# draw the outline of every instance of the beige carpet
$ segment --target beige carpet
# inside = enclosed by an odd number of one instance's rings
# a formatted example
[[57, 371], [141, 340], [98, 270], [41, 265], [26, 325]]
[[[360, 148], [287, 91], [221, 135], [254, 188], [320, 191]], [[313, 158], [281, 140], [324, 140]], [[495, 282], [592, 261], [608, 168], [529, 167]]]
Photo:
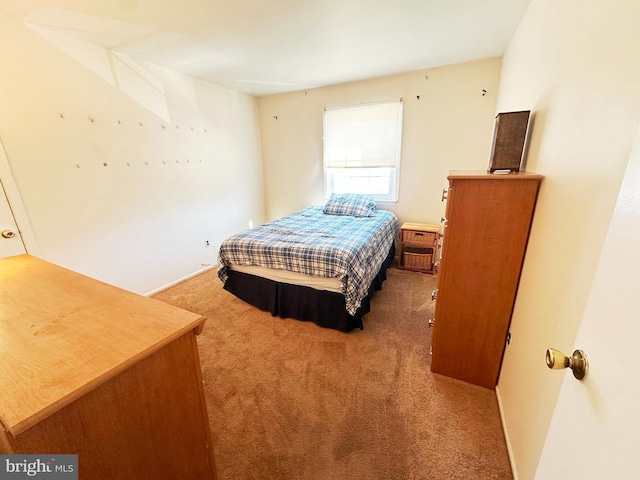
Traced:
[[382, 290], [373, 297], [372, 310], [365, 318], [363, 331], [355, 330], [347, 334], [318, 327], [311, 323], [274, 317], [243, 302], [223, 290], [213, 270], [158, 294], [154, 297], [208, 317], [198, 341], [219, 480], [266, 479], [334, 480], [451, 479], [512, 479], [495, 392], [430, 373], [430, 332], [426, 323], [435, 306], [429, 295], [436, 285], [437, 277], [392, 268]]

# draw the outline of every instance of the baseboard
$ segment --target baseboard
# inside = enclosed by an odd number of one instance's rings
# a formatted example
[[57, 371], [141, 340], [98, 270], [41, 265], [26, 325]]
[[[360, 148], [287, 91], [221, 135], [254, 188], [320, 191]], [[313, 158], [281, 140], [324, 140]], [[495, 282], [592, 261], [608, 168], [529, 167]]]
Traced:
[[203, 268], [186, 276], [172, 282], [163, 286], [146, 293], [143, 295], [148, 297], [156, 294], [161, 292], [182, 282], [192, 278], [205, 272], [212, 269], [217, 268], [217, 264], [213, 264]]
[[499, 409], [500, 416], [506, 443], [510, 463], [514, 480], [519, 480], [518, 473], [516, 467], [515, 460], [512, 449], [508, 431], [506, 426], [506, 422], [504, 414], [502, 402], [500, 394], [499, 386], [496, 386], [495, 391]]

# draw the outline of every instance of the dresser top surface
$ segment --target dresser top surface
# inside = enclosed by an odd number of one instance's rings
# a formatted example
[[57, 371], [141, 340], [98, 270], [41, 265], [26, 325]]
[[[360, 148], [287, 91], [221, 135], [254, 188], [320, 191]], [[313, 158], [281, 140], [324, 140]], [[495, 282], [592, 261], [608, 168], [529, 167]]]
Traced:
[[179, 337], [190, 331], [201, 329], [205, 319], [199, 315], [98, 281], [28, 255], [0, 259], [0, 420], [5, 429], [16, 435]]
[[449, 180], [456, 179], [484, 179], [488, 180], [492, 179], [511, 180], [536, 179], [543, 179], [544, 175], [526, 172], [515, 172], [501, 173], [499, 172], [489, 173], [485, 171], [477, 170], [454, 170], [449, 172], [448, 178]]

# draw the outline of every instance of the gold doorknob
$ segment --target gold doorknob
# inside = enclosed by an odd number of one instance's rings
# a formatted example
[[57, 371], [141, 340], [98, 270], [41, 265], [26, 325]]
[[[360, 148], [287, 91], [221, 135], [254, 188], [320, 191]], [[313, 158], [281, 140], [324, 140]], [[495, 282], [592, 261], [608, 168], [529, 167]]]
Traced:
[[585, 353], [581, 350], [575, 350], [570, 358], [560, 351], [549, 347], [546, 352], [546, 363], [549, 369], [559, 369], [570, 368], [572, 371], [575, 378], [579, 380], [586, 378], [588, 371], [588, 361]]
[[7, 239], [15, 237], [16, 234], [11, 230], [10, 229], [6, 229], [1, 232], [1, 236], [4, 238], [8, 238]]

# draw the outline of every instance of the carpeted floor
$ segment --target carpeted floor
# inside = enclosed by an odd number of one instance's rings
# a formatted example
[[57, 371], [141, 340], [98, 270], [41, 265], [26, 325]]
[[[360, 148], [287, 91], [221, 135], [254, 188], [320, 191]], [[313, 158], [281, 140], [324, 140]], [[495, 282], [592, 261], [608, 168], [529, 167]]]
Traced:
[[310, 323], [274, 317], [242, 302], [224, 290], [214, 271], [209, 271], [158, 294], [153, 297], [208, 317], [198, 341], [219, 480], [269, 479], [308, 480], [512, 479], [495, 392], [430, 373], [430, 332], [426, 322], [433, 312], [431, 294], [438, 277], [391, 268], [383, 289], [375, 294], [371, 312], [364, 319], [364, 329], [345, 333], [324, 329]]

